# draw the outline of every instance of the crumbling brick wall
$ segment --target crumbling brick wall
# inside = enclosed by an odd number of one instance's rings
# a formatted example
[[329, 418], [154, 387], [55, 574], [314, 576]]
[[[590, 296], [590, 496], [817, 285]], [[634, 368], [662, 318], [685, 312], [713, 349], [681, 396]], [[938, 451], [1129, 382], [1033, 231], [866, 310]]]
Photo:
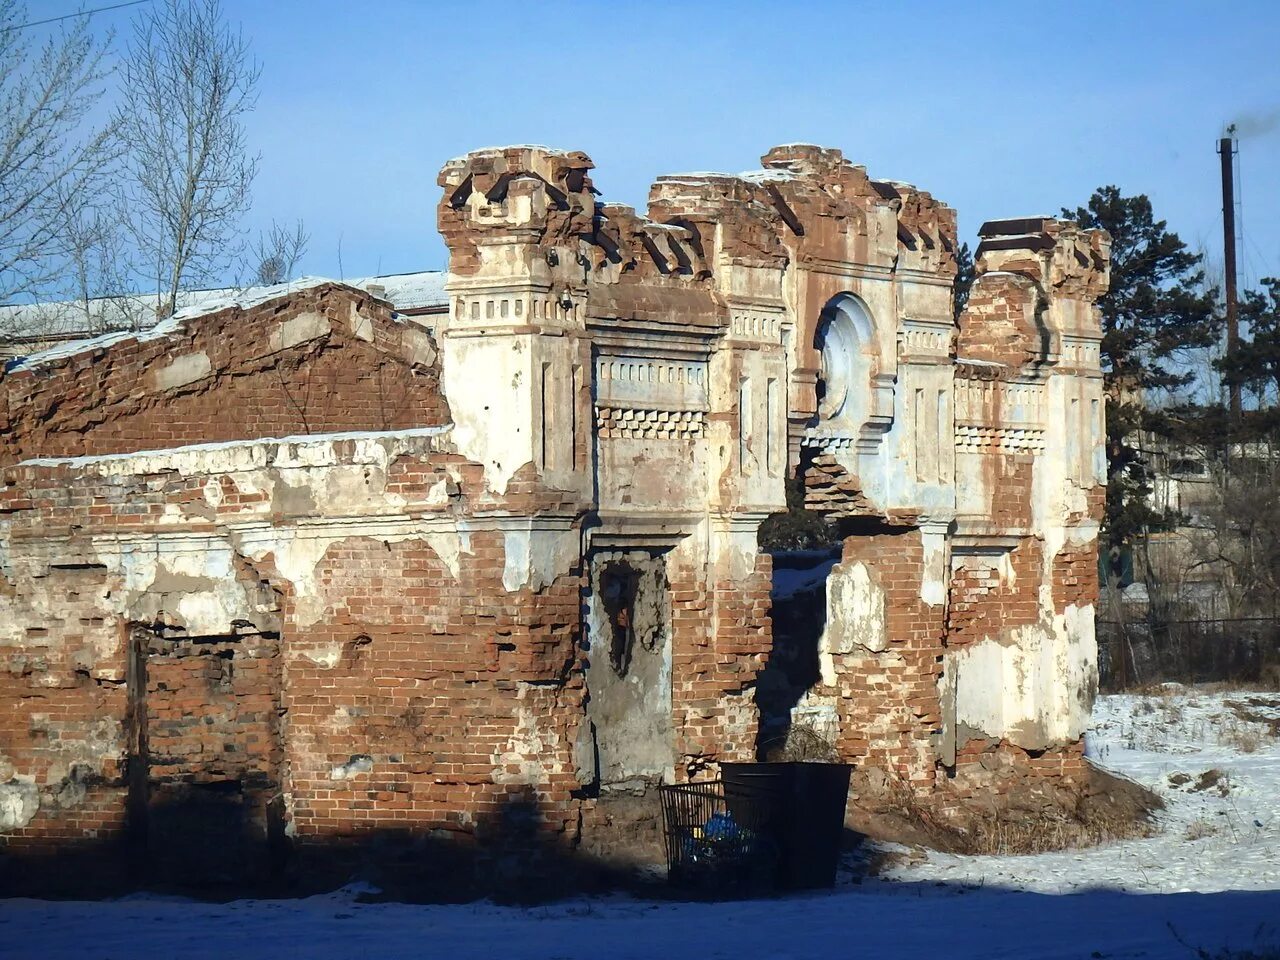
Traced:
[[505, 554], [500, 533], [476, 533], [453, 569], [427, 545], [354, 538], [328, 550], [316, 574], [323, 585], [326, 613], [317, 623], [292, 624], [287, 707], [295, 828], [303, 842], [386, 830], [445, 831], [479, 836], [502, 828], [504, 810], [518, 802], [541, 831], [560, 835], [574, 828], [572, 747], [580, 717], [581, 678], [576, 663], [580, 574], [577, 570], [538, 590], [507, 591], [502, 584]]
[[[793, 144], [769, 152], [757, 174], [672, 176], [654, 185], [648, 216], [594, 200], [587, 156], [527, 147], [485, 150], [445, 165], [439, 224], [453, 255], [449, 314], [439, 320], [452, 404], [441, 397], [435, 340], [364, 293], [327, 283], [15, 365], [0, 381], [1, 547], [0, 604], [21, 627], [4, 633], [12, 688], [24, 704], [0, 790], [39, 792], [40, 810], [9, 835], [14, 843], [120, 829], [127, 791], [119, 764], [132, 746], [122, 653], [129, 629], [146, 623], [171, 647], [147, 648], [157, 686], [148, 688], [162, 778], [183, 786], [251, 781], [280, 796], [279, 819], [305, 848], [384, 838], [479, 840], [480, 851], [570, 847], [584, 824], [609, 819], [582, 775], [591, 650], [579, 634], [592, 600], [582, 557], [611, 551], [665, 558], [671, 622], [671, 764], [678, 778], [712, 774], [717, 760], [751, 760], [757, 743], [756, 681], [771, 651], [770, 558], [755, 549], [759, 520], [784, 506], [784, 479], [800, 464], [810, 505], [840, 520], [847, 535], [831, 579], [820, 683], [806, 692], [844, 758], [913, 786], [960, 798], [1007, 769], [1065, 775], [1078, 760], [1079, 704], [1059, 701], [1086, 689], [1090, 633], [1075, 622], [1094, 585], [1085, 567], [1100, 499], [1082, 462], [1041, 474], [1045, 461], [1071, 459], [1046, 436], [1062, 410], [1096, 410], [1096, 297], [1105, 286], [1106, 236], [1039, 219], [985, 226], [979, 281], [956, 331], [946, 281], [955, 273], [955, 214], [924, 192], [869, 177], [837, 151]], [[115, 459], [14, 465], [35, 456], [126, 453], [208, 441], [234, 442]], [[1048, 694], [1005, 698], [1007, 677], [1038, 670]], [[254, 437], [344, 431], [386, 434], [257, 444]], [[234, 670], [250, 635], [265, 638], [240, 691]], [[1074, 449], [1097, 440], [1098, 420], [1072, 415]], [[956, 677], [967, 676], [968, 730], [956, 731]], [[1051, 676], [1060, 649], [1079, 667], [1069, 680]], [[818, 336], [840, 304], [843, 334]], [[1069, 494], [1052, 502], [1044, 491], [1069, 475]], [[58, 596], [73, 581], [84, 585], [69, 604]]]
[[[441, 519], [435, 507], [435, 534], [389, 539], [341, 535], [323, 551], [309, 575], [315, 590], [303, 605], [272, 555], [238, 567], [249, 615], [280, 625], [280, 635], [186, 635], [180, 628], [185, 593], [157, 593], [155, 616], [169, 625], [147, 643], [145, 709], [150, 790], [160, 823], [171, 800], [179, 810], [219, 784], [235, 784], [252, 842], [268, 840], [272, 797], [288, 798], [280, 816], [300, 843], [317, 849], [391, 833], [422, 837], [446, 834], [479, 841], [482, 857], [503, 846], [504, 854], [568, 848], [577, 836], [582, 787], [575, 777], [573, 750], [583, 713], [578, 641], [582, 580], [578, 565], [548, 583], [509, 587], [509, 546], [501, 529], [476, 527], [460, 534]], [[17, 772], [40, 779], [41, 807], [32, 822], [6, 834], [10, 848], [39, 847], [125, 826], [129, 792], [121, 768], [129, 749], [125, 626], [118, 605], [144, 598], [98, 564], [86, 577], [84, 609], [57, 607], [57, 622], [39, 602], [24, 607], [32, 636], [50, 635], [49, 645], [61, 657], [80, 648], [71, 620], [110, 626], [79, 671], [75, 662], [34, 662], [30, 641], [6, 666], [29, 675], [13, 681], [16, 701], [42, 704], [25, 715], [7, 714], [2, 749]], [[26, 466], [3, 470], [0, 511], [20, 543], [49, 530], [80, 530], [62, 548], [71, 556], [85, 550], [92, 537], [144, 536], [163, 512], [208, 530], [209, 517], [240, 521], [257, 514], [287, 525], [294, 518], [269, 493], [232, 503], [227, 494], [256, 476], [261, 489], [274, 488], [251, 468], [220, 476], [215, 491], [205, 475], [168, 470], [67, 483], [71, 466]], [[437, 491], [449, 487], [458, 505], [479, 494], [477, 468], [449, 454], [393, 456], [383, 490], [422, 508]], [[92, 796], [61, 809], [43, 782], [62, 749], [55, 740], [84, 743], [102, 723], [110, 730], [83, 781], [105, 785], [101, 810]], [[357, 452], [355, 440], [325, 441], [338, 461]], [[97, 509], [123, 497], [132, 510]], [[30, 580], [11, 586], [33, 600]], [[270, 596], [253, 606], [265, 585]]]
[[439, 369], [430, 335], [405, 321], [393, 321], [388, 307], [359, 291], [328, 283], [252, 307], [235, 307], [173, 323], [177, 329], [166, 335], [143, 335], [99, 349], [89, 345], [64, 357], [16, 367], [0, 380], [0, 392], [10, 417], [0, 433], [0, 463], [30, 457], [54, 457], [121, 453], [199, 443], [346, 431], [401, 429], [446, 423], [450, 416], [439, 385]]
[[1013, 370], [1042, 359], [1046, 334], [1039, 327], [1041, 303], [1034, 283], [1026, 277], [1010, 273], [993, 274], [980, 277], [973, 287], [965, 309], [959, 319], [956, 349], [958, 357], [1002, 364]]
[[947, 647], [956, 648], [1001, 631], [1036, 623], [1041, 617], [1040, 590], [1043, 565], [1041, 540], [1028, 538], [1019, 543], [1003, 560], [990, 556], [957, 556], [953, 565], [948, 612]]
[[1097, 603], [1100, 589], [1098, 560], [1096, 543], [1090, 542], [1085, 544], [1066, 544], [1054, 557], [1052, 572], [1053, 593], [1057, 612], [1061, 613], [1070, 605], [1081, 607]]
[[938, 682], [945, 624], [943, 604], [928, 605], [922, 598], [925, 567], [921, 534], [916, 528], [845, 538], [840, 564], [862, 563], [868, 570], [872, 589], [882, 596], [884, 616], [883, 647], [877, 650], [855, 643], [845, 652], [832, 652], [837, 681], [833, 689], [818, 689], [835, 695], [841, 730], [837, 744], [841, 757], [856, 764], [875, 766], [922, 790], [934, 781], [936, 756], [934, 741], [941, 723]]
[[726, 577], [707, 583], [705, 571], [684, 570], [672, 578], [673, 680], [672, 697], [677, 754], [684, 766], [676, 774], [686, 776], [702, 772], [707, 764], [721, 760], [744, 761], [754, 759], [758, 720], [752, 692], [757, 674], [763, 669], [772, 645], [772, 622], [769, 615], [773, 559], [767, 554], [758, 555], [750, 575], [739, 580]]
[[24, 796], [0, 837], [0, 847], [14, 853], [54, 853], [63, 848], [106, 842], [121, 835], [125, 825], [124, 806], [123, 724], [127, 711], [124, 662], [117, 621], [105, 615], [104, 596], [119, 585], [101, 565], [73, 563], [52, 566], [22, 588], [0, 576], [0, 595], [27, 613], [20, 621], [4, 625], [15, 636], [0, 648], [0, 787]]

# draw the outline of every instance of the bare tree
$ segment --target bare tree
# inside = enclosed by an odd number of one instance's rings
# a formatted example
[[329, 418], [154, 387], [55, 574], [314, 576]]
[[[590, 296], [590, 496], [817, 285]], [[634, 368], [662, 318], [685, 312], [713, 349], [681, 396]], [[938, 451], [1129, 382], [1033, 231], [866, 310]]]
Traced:
[[133, 258], [126, 233], [126, 218], [117, 205], [107, 202], [86, 207], [68, 222], [65, 232], [66, 262], [63, 280], [54, 290], [65, 299], [61, 306], [67, 315], [65, 330], [94, 335], [112, 330], [139, 329], [154, 321], [154, 308], [147, 303], [147, 298], [133, 292], [134, 269]]
[[122, 98], [115, 117], [127, 153], [125, 199], [132, 234], [140, 257], [155, 268], [158, 315], [171, 316], [181, 288], [214, 278], [236, 255], [240, 220], [247, 207], [259, 159], [247, 152], [243, 117], [256, 104], [255, 88], [260, 72], [245, 40], [225, 22], [218, 0], [159, 0], [137, 21], [122, 72]]
[[85, 16], [77, 18], [37, 48], [20, 28], [27, 14], [19, 0], [0, 0], [0, 302], [47, 292], [49, 285], [59, 280], [66, 266], [68, 225], [85, 215], [101, 192], [100, 186], [115, 156], [111, 127], [93, 128], [88, 123], [91, 110], [102, 95], [102, 83], [108, 71], [103, 61], [111, 38], [94, 39]]
[[260, 233], [254, 248], [254, 258], [257, 264], [254, 281], [260, 285], [271, 285], [283, 283], [293, 278], [297, 265], [306, 252], [310, 239], [302, 221], [298, 220], [292, 228], [273, 222], [270, 231], [265, 234]]
[[1209, 572], [1229, 616], [1275, 616], [1280, 592], [1280, 464], [1275, 455], [1275, 448], [1269, 438], [1237, 446], [1231, 459], [1210, 464], [1208, 494], [1191, 531], [1191, 555], [1199, 566]]

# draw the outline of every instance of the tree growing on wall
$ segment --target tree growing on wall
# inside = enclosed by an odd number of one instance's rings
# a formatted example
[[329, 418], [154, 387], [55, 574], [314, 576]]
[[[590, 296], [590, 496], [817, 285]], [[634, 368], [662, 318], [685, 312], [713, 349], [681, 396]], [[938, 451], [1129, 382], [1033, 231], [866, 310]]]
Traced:
[[247, 209], [258, 160], [248, 152], [243, 117], [254, 107], [259, 69], [244, 38], [225, 22], [218, 0], [158, 0], [137, 20], [121, 72], [122, 97], [114, 118], [127, 153], [124, 198], [131, 233], [141, 261], [155, 276], [158, 315], [171, 316], [180, 289], [216, 277], [238, 253], [240, 220]]
[[68, 26], [37, 46], [23, 27], [29, 16], [19, 0], [0, 0], [0, 303], [42, 293], [62, 276], [68, 255], [68, 231], [73, 224], [92, 222], [105, 178], [116, 156], [111, 127], [90, 124], [92, 110], [102, 95], [107, 69], [105, 58], [111, 37], [96, 39], [90, 32], [87, 17], [72, 18]]
[[270, 231], [260, 234], [254, 246], [254, 260], [257, 264], [254, 279], [258, 285], [273, 285], [287, 282], [293, 278], [297, 266], [307, 249], [310, 239], [302, 221], [298, 220], [292, 228], [273, 221]]
[[1112, 237], [1110, 289], [1099, 301], [1103, 334], [1101, 354], [1106, 396], [1108, 481], [1104, 525], [1104, 547], [1116, 552], [1132, 544], [1139, 533], [1164, 519], [1150, 506], [1151, 478], [1149, 466], [1137, 443], [1145, 432], [1167, 430], [1167, 421], [1149, 408], [1151, 393], [1188, 386], [1195, 374], [1187, 363], [1190, 353], [1213, 345], [1221, 328], [1213, 291], [1204, 289], [1201, 256], [1193, 251], [1155, 215], [1146, 195], [1124, 196], [1115, 185], [1096, 189], [1085, 206], [1062, 212], [1085, 228], [1105, 228]]
[[956, 252], [956, 261], [957, 271], [953, 287], [953, 319], [958, 320], [967, 303], [972, 285], [975, 279], [975, 266], [973, 254], [967, 243], [962, 243]]

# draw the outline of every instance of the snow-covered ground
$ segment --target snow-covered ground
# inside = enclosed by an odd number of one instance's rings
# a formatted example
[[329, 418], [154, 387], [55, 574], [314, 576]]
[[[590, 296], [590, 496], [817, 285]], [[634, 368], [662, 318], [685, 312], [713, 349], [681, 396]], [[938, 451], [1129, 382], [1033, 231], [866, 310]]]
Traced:
[[[1086, 751], [1098, 763], [1154, 789], [1166, 803], [1157, 836], [1083, 850], [1033, 856], [969, 857], [930, 854], [925, 862], [891, 872], [896, 879], [995, 884], [1045, 893], [1065, 893], [1100, 887], [1132, 893], [1215, 892], [1233, 890], [1280, 890], [1280, 693], [1237, 692], [1207, 693], [1171, 685], [1155, 696], [1117, 695], [1098, 699]], [[1280, 929], [1280, 904], [1275, 919]]]
[[644, 958], [650, 960], [831, 957], [1062, 960], [1081, 958], [1196, 958], [1196, 951], [1280, 949], [1280, 740], [1269, 721], [1280, 721], [1280, 694], [1186, 692], [1155, 697], [1108, 697], [1099, 701], [1089, 750], [1101, 763], [1154, 787], [1168, 803], [1157, 836], [1083, 851], [1020, 857], [965, 857], [931, 854], [878, 880], [846, 885], [829, 892], [764, 901], [710, 904], [643, 901], [623, 896], [572, 900], [543, 907], [427, 906], [357, 902], [358, 888], [300, 900], [208, 904], [170, 898], [134, 897], [105, 903], [0, 901], [0, 958], [241, 958], [503, 958]]

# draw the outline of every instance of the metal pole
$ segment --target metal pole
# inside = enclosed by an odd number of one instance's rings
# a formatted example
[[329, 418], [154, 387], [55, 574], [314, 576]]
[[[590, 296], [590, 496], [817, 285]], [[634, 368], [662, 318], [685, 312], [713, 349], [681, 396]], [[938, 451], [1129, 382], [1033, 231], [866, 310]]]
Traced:
[[[1225, 313], [1228, 357], [1233, 357], [1238, 348], [1239, 334], [1237, 306], [1236, 236], [1233, 161], [1235, 153], [1234, 126], [1227, 129], [1228, 136], [1221, 138], [1218, 145], [1221, 167], [1224, 233], [1224, 281]], [[1238, 425], [1241, 418], [1241, 389], [1238, 381], [1230, 384], [1230, 412], [1232, 425]]]

